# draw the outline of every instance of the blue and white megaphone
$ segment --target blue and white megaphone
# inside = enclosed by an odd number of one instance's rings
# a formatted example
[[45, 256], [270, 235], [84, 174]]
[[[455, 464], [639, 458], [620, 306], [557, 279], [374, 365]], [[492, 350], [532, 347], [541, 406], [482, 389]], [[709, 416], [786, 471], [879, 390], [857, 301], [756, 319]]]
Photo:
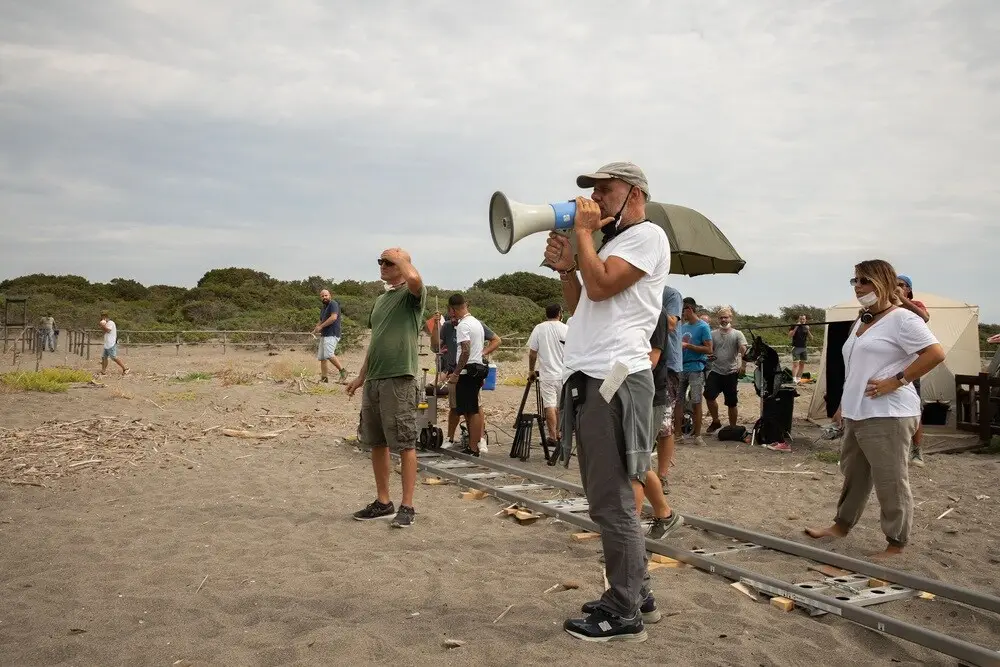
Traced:
[[508, 253], [513, 245], [526, 236], [539, 232], [561, 231], [566, 232], [574, 226], [576, 208], [576, 200], [557, 203], [534, 205], [520, 203], [509, 199], [504, 193], [498, 191], [493, 194], [490, 203], [489, 215], [492, 239], [499, 252], [503, 254]]

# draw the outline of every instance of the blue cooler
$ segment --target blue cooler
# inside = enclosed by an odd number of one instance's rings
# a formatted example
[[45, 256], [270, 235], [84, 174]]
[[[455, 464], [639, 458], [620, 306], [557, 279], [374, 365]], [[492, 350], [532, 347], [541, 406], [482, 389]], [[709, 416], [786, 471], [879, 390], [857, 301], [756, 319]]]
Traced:
[[497, 382], [497, 366], [491, 362], [488, 367], [488, 374], [481, 389], [490, 391], [495, 390]]

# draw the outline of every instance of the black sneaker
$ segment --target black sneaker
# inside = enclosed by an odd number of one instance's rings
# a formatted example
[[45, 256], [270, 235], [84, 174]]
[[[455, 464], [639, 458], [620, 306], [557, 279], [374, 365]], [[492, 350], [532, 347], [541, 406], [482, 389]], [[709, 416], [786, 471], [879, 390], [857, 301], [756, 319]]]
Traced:
[[683, 517], [677, 512], [673, 510], [667, 518], [654, 518], [652, 523], [646, 534], [650, 539], [659, 540], [677, 528], [683, 525]]
[[413, 524], [415, 520], [414, 516], [415, 512], [414, 508], [403, 505], [400, 505], [399, 509], [395, 516], [391, 522], [389, 527], [396, 528], [408, 528]]
[[706, 430], [706, 434], [710, 434], [721, 428], [722, 426], [721, 422], [712, 422]]
[[[662, 616], [661, 612], [658, 610], [654, 596], [650, 594], [643, 603], [640, 609], [643, 623], [649, 623], [654, 624], [660, 621]], [[581, 610], [585, 614], [593, 614], [599, 610], [600, 600], [595, 600], [583, 604]]]
[[361, 521], [387, 518], [393, 516], [395, 513], [394, 503], [390, 502], [383, 504], [376, 499], [363, 509], [352, 514], [355, 520]]
[[480, 452], [477, 450], [472, 450], [471, 448], [467, 447], [460, 451], [463, 454], [475, 457], [480, 457]]
[[637, 614], [634, 619], [628, 620], [607, 613], [599, 609], [585, 618], [569, 619], [564, 622], [564, 630], [572, 636], [585, 641], [598, 642], [620, 641], [625, 642], [644, 642], [648, 638], [641, 616]]
[[321, 382], [324, 383], [328, 383], [329, 381], [327, 376], [322, 376], [321, 378]]

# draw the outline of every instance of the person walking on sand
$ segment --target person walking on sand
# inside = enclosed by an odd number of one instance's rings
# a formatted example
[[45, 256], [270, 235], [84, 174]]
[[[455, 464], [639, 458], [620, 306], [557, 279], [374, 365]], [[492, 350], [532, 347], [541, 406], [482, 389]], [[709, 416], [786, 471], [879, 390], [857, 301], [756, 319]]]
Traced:
[[913, 501], [908, 479], [908, 452], [920, 418], [920, 400], [912, 384], [942, 362], [946, 356], [943, 348], [919, 316], [901, 307], [896, 287], [896, 272], [888, 262], [876, 259], [864, 261], [855, 266], [855, 275], [850, 281], [862, 309], [842, 349], [845, 366], [845, 378], [841, 403], [834, 416], [834, 422], [843, 425], [840, 466], [844, 479], [833, 525], [827, 528], [805, 528], [806, 534], [813, 538], [846, 536], [859, 520], [874, 486], [881, 510], [881, 526], [888, 543], [886, 550], [874, 557], [883, 558], [901, 553], [908, 541], [912, 523]]
[[[417, 470], [416, 444], [417, 440], [416, 409], [419, 390], [417, 381], [418, 363], [418, 344], [426, 295], [426, 288], [408, 253], [400, 248], [392, 248], [384, 251], [378, 259], [381, 279], [386, 283], [387, 291], [377, 297], [369, 316], [370, 342], [357, 377], [347, 385], [346, 392], [351, 398], [363, 385], [360, 428], [360, 441], [370, 448], [377, 495], [373, 502], [353, 514], [354, 519], [361, 521], [393, 517], [390, 526], [396, 528], [409, 528], [415, 520], [413, 500]], [[398, 512], [390, 498], [389, 484], [391, 471], [390, 448], [398, 450], [401, 459], [402, 495]]]
[[102, 311], [101, 316], [100, 326], [104, 332], [104, 339], [101, 363], [101, 375], [106, 374], [109, 359], [113, 360], [122, 370], [122, 375], [126, 375], [131, 371], [117, 357], [117, 328], [115, 322], [110, 319], [109, 311]]
[[330, 291], [325, 289], [320, 292], [320, 296], [322, 304], [320, 319], [312, 332], [320, 335], [317, 357], [321, 366], [321, 382], [328, 383], [328, 360], [339, 372], [339, 381], [344, 384], [349, 374], [334, 354], [341, 337], [342, 324], [340, 316], [340, 307], [338, 302], [332, 299]]

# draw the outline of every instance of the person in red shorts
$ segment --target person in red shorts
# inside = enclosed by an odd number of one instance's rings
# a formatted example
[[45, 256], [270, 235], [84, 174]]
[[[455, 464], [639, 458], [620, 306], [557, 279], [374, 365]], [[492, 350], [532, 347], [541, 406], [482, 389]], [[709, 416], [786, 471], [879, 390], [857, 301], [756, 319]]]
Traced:
[[[925, 323], [930, 321], [930, 316], [925, 305], [921, 301], [913, 299], [912, 280], [908, 275], [898, 275], [897, 280], [897, 289], [902, 308], [909, 310], [923, 319]], [[917, 430], [913, 437], [910, 455], [910, 462], [918, 467], [924, 467], [925, 463], [920, 449], [923, 433], [922, 423], [919, 423]], [[920, 384], [919, 379], [913, 383], [918, 395], [920, 395]]]

